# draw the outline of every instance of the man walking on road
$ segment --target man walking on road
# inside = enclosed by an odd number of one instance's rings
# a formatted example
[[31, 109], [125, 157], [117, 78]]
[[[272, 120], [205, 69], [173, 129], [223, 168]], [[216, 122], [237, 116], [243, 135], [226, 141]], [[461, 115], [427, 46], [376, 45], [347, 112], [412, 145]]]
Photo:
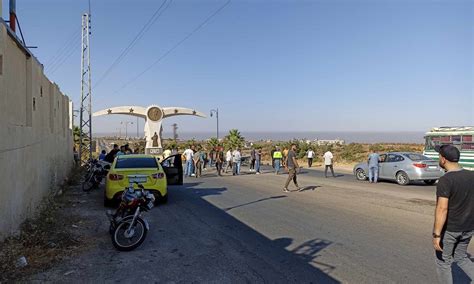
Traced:
[[216, 156], [215, 155], [216, 161], [216, 168], [218, 176], [222, 176], [222, 169], [224, 162], [224, 151], [223, 147], [217, 147]]
[[329, 150], [323, 155], [325, 167], [325, 176], [327, 179], [327, 175], [328, 169], [330, 169], [333, 177], [335, 178], [336, 177], [334, 173], [333, 164], [333, 155]]
[[474, 172], [462, 169], [458, 162], [460, 158], [460, 153], [458, 149], [451, 145], [445, 145], [441, 146], [437, 146], [436, 150], [439, 154], [439, 165], [448, 172], [440, 178], [437, 187], [437, 201], [433, 234], [433, 245], [436, 251], [436, 263], [438, 276], [440, 283], [453, 283], [452, 272], [451, 266], [455, 262], [474, 282], [474, 264], [467, 255], [467, 249], [474, 234], [474, 189], [472, 185], [474, 184]]
[[378, 179], [379, 167], [380, 156], [377, 154], [375, 150], [372, 150], [372, 152], [369, 156], [368, 160], [369, 180], [370, 183], [377, 183]]
[[311, 168], [313, 163], [313, 159], [315, 154], [313, 150], [311, 149], [309, 149], [307, 153], [308, 165], [309, 168]]
[[294, 183], [298, 190], [301, 190], [298, 184], [297, 179], [297, 172], [299, 168], [299, 165], [296, 158], [296, 145], [292, 144], [287, 156], [286, 157], [285, 167], [288, 171], [288, 177], [283, 190], [285, 192], [290, 192], [288, 189], [289, 183], [290, 183], [292, 179]]
[[228, 169], [232, 169], [232, 153], [230, 148], [226, 153], [226, 161], [227, 165], [226, 163], [225, 173], [227, 173]]

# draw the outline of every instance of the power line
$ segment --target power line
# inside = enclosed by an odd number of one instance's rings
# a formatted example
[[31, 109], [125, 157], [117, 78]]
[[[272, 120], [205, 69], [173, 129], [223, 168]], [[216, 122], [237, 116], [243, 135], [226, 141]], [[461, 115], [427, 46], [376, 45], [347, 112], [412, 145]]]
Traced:
[[[164, 0], [162, 3], [147, 22], [129, 44], [122, 52], [114, 61], [96, 83], [95, 82], [94, 89], [98, 86], [123, 59], [151, 27], [169, 7], [173, 0], [167, 1], [169, 0]], [[162, 8], [167, 4], [166, 7]]]
[[170, 49], [166, 52], [160, 57], [135, 77], [126, 83], [119, 89], [112, 94], [116, 94], [138, 79], [147, 72], [160, 62], [176, 49], [183, 43], [198, 31], [205, 25], [214, 17], [219, 13], [229, 4], [230, 4], [231, 0], [229, 0], [221, 6], [215, 11], [210, 15], [194, 29], [187, 35], [181, 40], [178, 42]]
[[79, 29], [72, 33], [72, 37], [69, 38], [61, 48], [59, 48], [53, 57], [45, 63], [46, 69], [52, 69], [54, 65], [56, 65], [69, 50], [77, 45], [76, 43], [77, 39], [79, 39], [80, 32], [81, 30]]
[[[62, 57], [54, 67], [52, 67], [48, 70], [51, 75], [53, 74], [62, 67], [62, 66], [74, 53], [78, 51], [78, 49], [76, 48], [71, 48], [65, 56]], [[76, 45], [77, 45], [77, 41], [72, 42]]]

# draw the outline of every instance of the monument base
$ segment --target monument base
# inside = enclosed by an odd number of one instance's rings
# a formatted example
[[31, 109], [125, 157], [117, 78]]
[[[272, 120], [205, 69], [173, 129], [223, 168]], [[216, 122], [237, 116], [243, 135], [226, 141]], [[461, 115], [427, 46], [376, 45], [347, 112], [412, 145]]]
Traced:
[[156, 155], [162, 155], [163, 153], [163, 148], [159, 147], [153, 147], [149, 148], [145, 148], [145, 154]]

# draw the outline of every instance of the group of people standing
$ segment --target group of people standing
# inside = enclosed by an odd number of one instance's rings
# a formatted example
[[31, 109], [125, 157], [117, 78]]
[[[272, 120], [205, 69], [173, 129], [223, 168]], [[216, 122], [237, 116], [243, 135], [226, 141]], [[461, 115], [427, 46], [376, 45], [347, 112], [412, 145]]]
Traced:
[[207, 170], [207, 166], [215, 167], [219, 176], [222, 176], [222, 172], [226, 173], [230, 170], [232, 170], [233, 175], [240, 175], [241, 171], [242, 154], [240, 148], [235, 148], [235, 150], [230, 149], [224, 154], [224, 147], [220, 146], [214, 147], [208, 154], [202, 147], [191, 146], [183, 151], [183, 157], [185, 161], [185, 170], [184, 175], [190, 177], [202, 177], [202, 170]]
[[99, 160], [104, 161], [111, 163], [114, 161], [115, 157], [123, 155], [127, 155], [136, 153], [136, 151], [134, 152], [129, 146], [129, 144], [126, 144], [119, 147], [117, 144], [114, 144], [112, 150], [108, 153], [107, 154], [106, 150], [102, 150], [100, 155], [99, 156]]

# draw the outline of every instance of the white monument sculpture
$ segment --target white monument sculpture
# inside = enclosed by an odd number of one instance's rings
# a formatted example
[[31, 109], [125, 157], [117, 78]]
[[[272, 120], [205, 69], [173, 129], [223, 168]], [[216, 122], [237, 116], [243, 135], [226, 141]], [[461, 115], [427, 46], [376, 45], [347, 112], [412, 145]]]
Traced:
[[162, 134], [162, 120], [171, 116], [186, 115], [191, 115], [205, 118], [206, 116], [202, 113], [192, 109], [179, 107], [161, 107], [156, 105], [152, 105], [147, 107], [135, 106], [123, 106], [110, 108], [93, 113], [94, 117], [98, 116], [116, 114], [129, 115], [146, 119], [145, 120], [144, 131], [146, 140], [145, 153], [150, 154], [161, 154], [162, 150], [161, 138]]

